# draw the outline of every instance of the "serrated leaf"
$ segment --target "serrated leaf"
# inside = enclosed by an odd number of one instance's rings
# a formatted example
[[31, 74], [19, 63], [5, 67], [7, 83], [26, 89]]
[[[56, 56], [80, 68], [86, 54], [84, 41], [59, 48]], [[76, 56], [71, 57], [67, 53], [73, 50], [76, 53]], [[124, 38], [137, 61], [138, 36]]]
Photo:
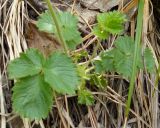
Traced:
[[82, 65], [78, 65], [77, 67], [78, 73], [81, 79], [85, 80], [89, 80], [90, 78], [86, 71], [86, 66]]
[[[59, 14], [56, 15], [58, 20], [59, 26], [60, 24], [61, 31], [65, 41], [66, 41], [67, 45], [70, 49], [75, 49], [78, 44], [82, 41], [82, 39], [80, 35], [80, 31], [79, 33], [77, 25], [78, 24], [78, 20], [74, 15], [70, 15], [72, 14], [68, 12], [58, 12], [60, 13], [56, 12]], [[50, 11], [47, 11], [41, 15], [37, 23], [37, 26], [39, 29], [40, 30], [51, 33], [53, 33], [57, 36], [58, 35], [57, 32], [55, 25], [53, 21], [50, 13], [48, 12]], [[45, 27], [48, 25], [50, 27]]]
[[[60, 17], [60, 20], [62, 27], [72, 28], [76, 27], [75, 28], [77, 27], [78, 19], [73, 15], [69, 12], [61, 12], [59, 13]], [[71, 22], [68, 22], [69, 21]]]
[[91, 83], [92, 85], [96, 85], [98, 88], [102, 89], [107, 86], [107, 82], [106, 78], [105, 78], [101, 75], [102, 76], [98, 76], [97, 74], [92, 74], [91, 77]]
[[51, 109], [53, 101], [52, 90], [50, 86], [46, 83], [45, 83], [43, 79], [44, 79], [43, 76], [37, 75], [33, 76], [24, 78], [19, 81], [18, 80], [13, 88], [13, 98], [12, 96], [13, 104], [13, 110], [21, 116], [25, 118], [28, 118], [32, 120], [38, 120], [46, 118], [49, 113], [49, 112]]
[[134, 45], [135, 47], [134, 41], [131, 37], [127, 36], [121, 37], [123, 36], [121, 36], [117, 38], [114, 43], [117, 49], [118, 49], [123, 53], [127, 55], [133, 54], [134, 52]]
[[144, 61], [146, 68], [146, 69], [149, 73], [153, 73], [155, 70], [155, 63], [152, 52], [151, 51], [149, 48], [146, 48], [144, 52]]
[[45, 81], [50, 84], [53, 89], [60, 93], [65, 94], [74, 94], [79, 82], [79, 79], [77, 71], [75, 64], [73, 64], [72, 60], [66, 55], [62, 53], [60, 53], [56, 52], [58, 53], [53, 53], [48, 59], [45, 65], [44, 72], [45, 77]]
[[121, 52], [118, 50], [115, 51], [116, 55], [114, 59], [115, 68], [117, 73], [121, 74], [126, 77], [131, 77], [133, 62], [133, 56], [131, 55], [126, 55]]
[[36, 26], [40, 29], [38, 30], [46, 32], [51, 33], [56, 33], [56, 28], [53, 24], [54, 22], [49, 11], [46, 11], [40, 15], [38, 20], [36, 24]]
[[77, 25], [78, 24], [78, 20], [75, 16], [68, 12], [60, 12], [60, 21], [62, 33], [65, 40], [69, 48], [73, 50], [74, 49], [75, 49], [78, 44], [82, 41], [82, 39], [80, 35], [80, 31], [79, 33]]
[[109, 32], [107, 32], [99, 27], [100, 26], [96, 26], [95, 28], [94, 26], [93, 33], [94, 34], [98, 37], [103, 40], [109, 37]]
[[45, 61], [44, 57], [43, 56], [38, 50], [34, 49], [30, 49], [25, 52], [27, 53], [21, 53], [19, 58], [14, 59], [14, 60], [9, 63], [8, 68], [9, 78], [11, 79], [16, 78], [20, 78], [28, 76], [31, 76], [39, 73], [42, 69], [43, 64]]
[[78, 103], [80, 104], [89, 105], [93, 105], [94, 101], [94, 97], [93, 96], [89, 90], [79, 90], [78, 97]]
[[102, 64], [102, 60], [96, 60], [94, 61], [95, 67], [95, 71], [96, 73], [100, 73], [105, 72], [105, 69]]
[[94, 63], [95, 63], [95, 68], [97, 73], [101, 73], [105, 71], [115, 71], [114, 62], [114, 49], [101, 53], [100, 57], [101, 59], [100, 60], [96, 60]]
[[115, 59], [114, 57], [116, 71], [120, 74], [121, 74], [126, 77], [131, 77], [133, 63], [134, 53], [134, 46], [135, 46], [134, 42], [132, 38], [127, 36], [123, 37], [122, 36], [118, 38], [117, 38], [115, 42], [116, 49], [115, 54]]
[[[106, 35], [107, 31], [108, 33], [117, 34], [121, 34], [123, 32], [124, 28], [123, 24], [124, 24], [127, 19], [126, 20], [126, 15], [122, 13], [117, 11], [113, 11], [113, 12], [102, 13], [97, 15], [98, 24], [95, 30], [93, 31], [97, 32], [95, 34], [100, 37], [103, 38], [104, 38], [104, 32]], [[99, 32], [103, 32], [102, 34]]]
[[[127, 36], [121, 36], [117, 38], [114, 43], [116, 47], [108, 51], [103, 52], [100, 57], [102, 59], [94, 63], [96, 63], [96, 70], [105, 71], [113, 71], [123, 75], [125, 77], [131, 77], [133, 62], [134, 54], [134, 50], [135, 46], [134, 42], [132, 38]], [[137, 70], [143, 67], [142, 64], [142, 59], [140, 50], [137, 51], [139, 51], [137, 63]]]
[[115, 70], [114, 63], [115, 50], [113, 49], [112, 49], [108, 51], [103, 53], [101, 56], [102, 60], [103, 60], [102, 63], [103, 68], [107, 71], [114, 71]]
[[109, 12], [107, 16], [106, 17], [107, 20], [104, 22], [105, 27], [104, 25], [106, 31], [108, 31], [113, 34], [121, 34], [122, 30], [123, 32], [124, 26], [123, 25], [126, 20], [126, 15], [123, 14], [123, 13], [116, 11], [112, 11], [114, 12]]
[[82, 39], [80, 35], [80, 32], [78, 31], [74, 28], [69, 28], [71, 29], [65, 29], [62, 33], [64, 37], [64, 38], [66, 41], [67, 46], [71, 49], [74, 50], [75, 49], [77, 45], [81, 43]]

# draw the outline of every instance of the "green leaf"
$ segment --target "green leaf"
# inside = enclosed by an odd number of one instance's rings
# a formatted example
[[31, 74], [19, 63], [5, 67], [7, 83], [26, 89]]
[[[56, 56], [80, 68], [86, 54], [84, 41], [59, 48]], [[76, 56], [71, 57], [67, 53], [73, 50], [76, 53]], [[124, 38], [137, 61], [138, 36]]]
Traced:
[[36, 25], [40, 31], [42, 31], [50, 33], [56, 33], [56, 28], [53, 24], [54, 22], [49, 11], [46, 11], [40, 15], [38, 20], [36, 24]]
[[[78, 24], [78, 20], [75, 16], [68, 12], [57, 12], [57, 17], [61, 30], [63, 37], [66, 42], [68, 47], [71, 49], [75, 49], [78, 44], [81, 43], [82, 39], [80, 35], [80, 31], [79, 33], [77, 25]], [[39, 29], [39, 30], [51, 33], [54, 33], [57, 37], [57, 32], [56, 27], [53, 21], [50, 13], [48, 12], [50, 11], [46, 11], [46, 12], [42, 14], [39, 18], [38, 23], [37, 21], [37, 26]]]
[[62, 53], [53, 53], [48, 59], [45, 65], [44, 72], [45, 77], [45, 81], [50, 84], [53, 89], [60, 93], [65, 94], [74, 94], [77, 87], [79, 83], [79, 79], [77, 70], [75, 64], [73, 64], [72, 60], [66, 55]]
[[115, 34], [120, 34], [122, 33], [124, 28], [123, 25], [125, 23], [126, 19], [126, 15], [125, 15], [122, 13], [117, 11], [113, 11], [113, 12], [102, 13], [97, 15], [97, 17], [98, 25], [93, 29], [93, 33], [101, 39], [105, 39], [108, 38], [108, 37], [110, 33]]
[[80, 62], [83, 58], [87, 56], [88, 54], [86, 50], [81, 50], [83, 51], [75, 52], [72, 56], [73, 61], [77, 63]]
[[[113, 71], [123, 75], [125, 77], [131, 77], [133, 63], [134, 53], [134, 49], [135, 45], [133, 39], [131, 37], [125, 36], [121, 36], [117, 38], [114, 43], [115, 44], [115, 48], [112, 49], [107, 51], [103, 52], [100, 57], [101, 59], [97, 61], [95, 61], [96, 67], [96, 72], [97, 70], [102, 72], [103, 71]], [[139, 50], [137, 65], [137, 70], [143, 67], [142, 64], [141, 50]]]
[[121, 37], [123, 36], [121, 36], [117, 38], [114, 43], [117, 49], [118, 49], [123, 53], [127, 55], [129, 55], [133, 54], [134, 50], [134, 45], [135, 47], [134, 41], [131, 37], [127, 36]]
[[94, 34], [101, 39], [104, 40], [109, 37], [109, 32], [108, 32], [104, 30], [98, 26], [96, 26], [95, 28], [94, 26], [93, 33]]
[[113, 12], [102, 13], [97, 15], [97, 18], [98, 24], [93, 31], [94, 34], [98, 36], [98, 37], [102, 39], [106, 39], [108, 37], [109, 33], [116, 34], [121, 34], [123, 32], [124, 28], [124, 26], [123, 26], [125, 22], [126, 20], [127, 22], [126, 15], [122, 13], [117, 11], [113, 11]]
[[78, 20], [75, 16], [68, 12], [61, 12], [59, 13], [60, 19], [60, 23], [63, 36], [69, 48], [73, 50], [74, 49], [75, 49], [78, 44], [81, 43], [82, 39], [80, 35], [80, 31], [79, 33], [77, 25], [78, 24]]
[[132, 72], [133, 61], [134, 55], [133, 57], [134, 53], [134, 42], [132, 38], [127, 36], [123, 37], [120, 37], [116, 39], [115, 44], [116, 48], [115, 53], [115, 57], [114, 57], [116, 72], [119, 72], [117, 73], [121, 74], [126, 77], [130, 77]]
[[44, 65], [45, 60], [43, 56], [38, 50], [34, 49], [30, 49], [25, 52], [27, 53], [21, 53], [20, 57], [15, 59], [9, 63], [8, 68], [9, 78], [11, 79], [16, 78], [20, 78], [28, 76], [32, 76], [39, 73], [42, 69], [43, 63]]
[[103, 68], [107, 71], [114, 71], [115, 70], [114, 63], [115, 50], [113, 49], [109, 50], [108, 51], [103, 53], [101, 56], [102, 60], [103, 60], [102, 63]]
[[114, 62], [114, 54], [115, 50], [113, 49], [109, 50], [105, 52], [102, 52], [100, 56], [100, 60], [97, 60], [93, 63], [95, 63], [96, 72], [99, 73], [101, 73], [105, 71], [115, 71]]
[[131, 77], [133, 63], [134, 53], [134, 46], [135, 46], [134, 42], [132, 38], [127, 36], [123, 37], [122, 36], [118, 38], [117, 39], [115, 42], [116, 49], [115, 54], [115, 59], [114, 57], [116, 72], [119, 72], [117, 73], [121, 74], [126, 77]]
[[74, 50], [78, 44], [80, 44], [82, 41], [82, 39], [80, 35], [80, 32], [78, 31], [74, 28], [70, 29], [72, 28], [68, 29], [67, 29], [62, 32], [63, 35], [65, 40], [66, 40], [66, 43], [68, 47], [72, 50]]
[[19, 81], [18, 80], [13, 88], [13, 98], [12, 96], [13, 104], [13, 110], [21, 116], [25, 118], [28, 118], [32, 120], [39, 120], [43, 118], [46, 118], [49, 113], [50, 109], [51, 110], [53, 102], [52, 90], [50, 86], [46, 83], [44, 82], [43, 77], [44, 76], [37, 75], [33, 76], [24, 78]]
[[[60, 17], [60, 20], [62, 27], [72, 28], [76, 28], [78, 23], [78, 19], [73, 15], [69, 12], [61, 12], [59, 13]], [[69, 21], [71, 22], [68, 22]]]
[[84, 65], [78, 65], [77, 67], [78, 73], [81, 79], [88, 80], [90, 79], [89, 74], [88, 75], [86, 71], [87, 67]]
[[117, 11], [115, 11], [107, 13], [105, 17], [106, 19], [104, 23], [102, 23], [104, 22], [100, 23], [103, 27], [104, 25], [104, 29], [109, 32], [113, 34], [121, 34], [124, 28], [123, 24], [125, 23], [126, 19], [126, 15], [122, 13]]
[[117, 49], [115, 53], [116, 55], [114, 59], [115, 64], [116, 72], [123, 75], [125, 77], [131, 77], [133, 62], [133, 55], [128, 55], [124, 54], [118, 50]]
[[[125, 36], [124, 37], [120, 36], [115, 42], [116, 49], [114, 61], [115, 61], [115, 65], [116, 71], [120, 74], [121, 74], [126, 77], [131, 77], [133, 63], [134, 55], [134, 51], [135, 45], [134, 41], [131, 37]], [[141, 48], [137, 51], [139, 52], [138, 55], [137, 66], [137, 70], [143, 67], [142, 65]]]
[[101, 74], [100, 76], [97, 74], [92, 74], [91, 77], [91, 83], [92, 85], [96, 85], [98, 88], [103, 89], [105, 89], [103, 88], [107, 86], [107, 82], [106, 78], [104, 78]]
[[146, 69], [149, 73], [153, 73], [155, 70], [155, 63], [152, 52], [151, 51], [149, 48], [146, 48], [144, 52], [144, 61]]
[[105, 69], [102, 64], [102, 60], [96, 60], [94, 61], [95, 67], [95, 72], [98, 73], [102, 73], [106, 70]]
[[80, 104], [89, 105], [93, 105], [94, 101], [94, 97], [93, 96], [89, 90], [79, 90], [78, 97], [78, 103]]

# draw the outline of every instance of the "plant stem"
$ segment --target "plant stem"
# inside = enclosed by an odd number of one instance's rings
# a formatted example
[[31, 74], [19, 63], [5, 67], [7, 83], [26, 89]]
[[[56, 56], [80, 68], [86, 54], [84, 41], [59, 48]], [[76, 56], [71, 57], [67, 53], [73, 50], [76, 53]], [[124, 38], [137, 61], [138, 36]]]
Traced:
[[131, 98], [133, 93], [135, 80], [136, 78], [137, 69], [137, 65], [138, 53], [140, 52], [138, 52], [140, 48], [141, 37], [142, 33], [143, 19], [144, 2], [144, 0], [139, 0], [138, 12], [137, 23], [136, 31], [135, 44], [134, 55], [133, 66], [132, 73], [130, 81], [129, 90], [128, 97], [126, 105], [127, 107], [125, 112], [125, 116], [126, 120], [127, 120], [129, 112], [131, 102]]
[[86, 65], [86, 67], [88, 67], [92, 60], [93, 58], [94, 60], [95, 55], [96, 57], [97, 51], [98, 50], [100, 46], [100, 42], [97, 38], [97, 42], [96, 47], [95, 47], [93, 52]]
[[63, 47], [66, 54], [70, 54], [68, 52], [68, 48], [64, 39], [62, 35], [62, 32], [59, 24], [57, 19], [55, 11], [54, 11], [50, 0], [45, 0], [47, 4], [53, 20], [53, 23], [56, 27], [59, 39], [62, 44]]

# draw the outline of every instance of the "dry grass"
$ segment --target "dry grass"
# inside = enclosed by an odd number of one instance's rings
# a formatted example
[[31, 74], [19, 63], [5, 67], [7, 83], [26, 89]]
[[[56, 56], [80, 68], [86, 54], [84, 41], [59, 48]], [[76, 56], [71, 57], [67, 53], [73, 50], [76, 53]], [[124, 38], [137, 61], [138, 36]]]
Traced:
[[[0, 114], [1, 118], [0, 127], [3, 128], [9, 127], [10, 128], [35, 128], [38, 123], [41, 128], [63, 128], [63, 127], [67, 128], [71, 127], [72, 128], [78, 127], [79, 128], [87, 127], [98, 128], [121, 128], [123, 124], [124, 120], [124, 116], [125, 104], [127, 98], [128, 88], [129, 83], [120, 76], [113, 74], [106, 74], [106, 78], [108, 81], [108, 87], [104, 90], [99, 90], [92, 92], [96, 100], [95, 105], [91, 106], [86, 106], [78, 105], [76, 99], [76, 95], [72, 96], [56, 97], [56, 101], [52, 111], [46, 120], [31, 123], [28, 119], [23, 119], [23, 124], [19, 117], [14, 113], [11, 112], [11, 89], [13, 85], [8, 81], [7, 76], [6, 68], [9, 61], [19, 56], [19, 53], [23, 52], [28, 48], [24, 34], [25, 25], [26, 25], [24, 21], [29, 20], [27, 6], [29, 6], [26, 1], [13, 0], [1, 0], [0, 3], [0, 71]], [[160, 128], [159, 120], [160, 122], [159, 111], [159, 89], [157, 84], [156, 86], [156, 74], [149, 75], [144, 71], [140, 71], [140, 73], [138, 74], [134, 92], [132, 98], [132, 103], [128, 122], [128, 128]], [[154, 55], [157, 69], [159, 65], [160, 52], [160, 48], [159, 44], [160, 38], [160, 32], [158, 28], [159, 27], [155, 18], [156, 14], [153, 14], [153, 6], [151, 1], [145, 0], [145, 8], [143, 20], [143, 34], [142, 38], [143, 44], [143, 48], [148, 47], [151, 49]], [[130, 15], [131, 22], [129, 22], [130, 31], [129, 34], [134, 37], [136, 22], [136, 3], [129, 1], [125, 1], [121, 0], [118, 6], [119, 10], [123, 8], [122, 3], [125, 3], [124, 12]], [[92, 25], [91, 25], [86, 21], [85, 17], [81, 17], [81, 15], [75, 8], [75, 0], [74, 0], [74, 4], [70, 5], [64, 2], [61, 3], [61, 6], [69, 7], [72, 12], [77, 14], [81, 19], [84, 23], [85, 28], [88, 32]], [[78, 52], [89, 47], [94, 45], [96, 39], [90, 33], [83, 38], [87, 42], [83, 46], [74, 52]], [[111, 47], [115, 38], [111, 36], [108, 42], [107, 48]]]

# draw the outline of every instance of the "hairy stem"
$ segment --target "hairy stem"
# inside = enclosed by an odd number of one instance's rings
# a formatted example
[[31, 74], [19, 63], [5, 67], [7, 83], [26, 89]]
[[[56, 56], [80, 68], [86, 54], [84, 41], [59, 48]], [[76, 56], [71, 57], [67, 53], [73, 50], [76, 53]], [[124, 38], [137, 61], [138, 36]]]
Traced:
[[54, 11], [50, 0], [44, 0], [47, 4], [50, 12], [53, 20], [53, 24], [55, 24], [57, 31], [59, 39], [62, 44], [63, 47], [66, 54], [68, 54], [68, 48], [64, 39], [62, 35], [62, 32], [59, 24], [57, 18], [55, 11]]

